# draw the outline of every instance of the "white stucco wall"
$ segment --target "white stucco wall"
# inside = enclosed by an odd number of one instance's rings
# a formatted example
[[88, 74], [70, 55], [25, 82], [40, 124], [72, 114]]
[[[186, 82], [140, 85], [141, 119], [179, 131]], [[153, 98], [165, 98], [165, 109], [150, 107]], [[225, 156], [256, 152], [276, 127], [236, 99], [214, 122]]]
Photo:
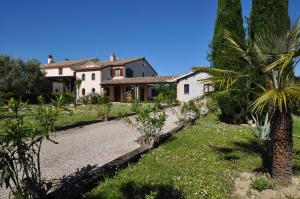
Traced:
[[124, 75], [125, 73], [126, 75], [126, 69], [129, 68], [133, 70], [133, 77], [142, 77], [142, 73], [144, 72], [144, 76], [146, 77], [147, 76], [155, 76], [155, 74], [153, 70], [151, 68], [146, 61], [142, 60], [138, 60], [140, 61], [133, 62], [125, 65]]
[[[204, 93], [204, 88], [203, 83], [198, 80], [206, 79], [209, 75], [205, 73], [199, 73], [197, 74], [193, 74], [195, 75], [179, 80], [179, 82], [177, 84], [177, 100], [181, 102], [186, 102], [195, 98], [202, 96]], [[184, 94], [184, 86], [185, 84], [189, 84], [189, 94]]]
[[62, 75], [59, 75], [59, 68], [47, 69], [42, 70], [47, 73], [46, 74], [45, 76], [48, 77], [57, 77], [72, 76], [74, 75], [74, 71], [72, 70], [70, 69], [72, 68], [66, 67], [61, 69], [64, 71], [62, 71]]
[[[85, 95], [92, 93], [92, 89], [95, 88], [95, 93], [100, 93], [100, 89], [101, 75], [101, 71], [77, 71], [76, 74], [76, 79], [82, 79], [82, 74], [85, 74], [85, 80], [83, 81], [82, 82], [80, 87], [79, 96], [78, 95], [79, 98], [82, 97], [82, 89], [85, 89]], [[92, 80], [92, 74], [95, 73], [95, 80]]]

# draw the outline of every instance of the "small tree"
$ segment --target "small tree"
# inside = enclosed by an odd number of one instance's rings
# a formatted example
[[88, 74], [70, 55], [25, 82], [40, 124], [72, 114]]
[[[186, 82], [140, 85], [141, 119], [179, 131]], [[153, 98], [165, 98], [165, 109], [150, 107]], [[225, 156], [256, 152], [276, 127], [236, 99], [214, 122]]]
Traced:
[[187, 122], [191, 122], [196, 118], [199, 116], [200, 112], [195, 103], [193, 100], [191, 100], [189, 101], [184, 103], [181, 108], [180, 113], [179, 121], [183, 123]]
[[74, 99], [74, 104], [76, 110], [77, 104], [77, 99], [79, 96], [80, 88], [82, 81], [81, 79], [76, 79], [74, 82], [74, 84], [76, 95]]
[[98, 105], [97, 112], [99, 118], [105, 120], [103, 121], [107, 121], [108, 120], [108, 116], [111, 110], [111, 108], [112, 104], [107, 96], [103, 95], [98, 95], [97, 97], [97, 101]]
[[134, 128], [141, 134], [141, 136], [140, 140], [141, 144], [152, 145], [153, 145], [156, 140], [157, 140], [158, 136], [162, 129], [165, 123], [166, 119], [166, 114], [164, 110], [156, 108], [152, 108], [149, 106], [145, 106], [141, 107], [137, 113], [137, 114], [133, 119], [127, 118], [125, 118], [125, 121]]
[[24, 121], [24, 116], [19, 112], [28, 105], [27, 104], [13, 99], [9, 100], [8, 108], [14, 113], [13, 118], [11, 118], [6, 122], [4, 134], [0, 134], [0, 186], [5, 186], [11, 190], [11, 193], [15, 198], [26, 199], [46, 198], [46, 194], [50, 187], [50, 184], [45, 183], [41, 178], [40, 157], [41, 147], [44, 139], [47, 139], [55, 143], [58, 143], [48, 138], [50, 137], [49, 133], [54, 129], [54, 123], [57, 117], [62, 104], [62, 97], [58, 101], [54, 101], [53, 105], [49, 106], [43, 104], [38, 108], [37, 119], [40, 125], [37, 129], [31, 126]]

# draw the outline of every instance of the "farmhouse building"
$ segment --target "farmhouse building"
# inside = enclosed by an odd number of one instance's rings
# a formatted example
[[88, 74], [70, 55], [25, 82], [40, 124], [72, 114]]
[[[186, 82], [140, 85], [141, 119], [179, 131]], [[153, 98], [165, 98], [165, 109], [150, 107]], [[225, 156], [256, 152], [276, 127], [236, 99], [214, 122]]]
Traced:
[[174, 79], [170, 82], [173, 82], [177, 84], [177, 100], [181, 102], [187, 102], [187, 101], [195, 99], [202, 96], [206, 93], [212, 91], [213, 91], [213, 85], [210, 83], [206, 83], [200, 80], [204, 80], [208, 78], [210, 76], [206, 73], [205, 73], [197, 71], [192, 71]]
[[[153, 86], [157, 84], [163, 84], [175, 78], [171, 76], [157, 76], [157, 72], [155, 70], [144, 57], [139, 58], [117, 59], [113, 53], [108, 60], [89, 59], [75, 60], [68, 60], [55, 63], [53, 58], [50, 54], [48, 58], [48, 63], [41, 66], [43, 71], [46, 73], [46, 77], [51, 80], [53, 93], [63, 93], [70, 92], [76, 94], [77, 99], [89, 94], [98, 93], [104, 93], [109, 97], [111, 101], [124, 101], [127, 92], [130, 92], [135, 99], [146, 100], [151, 99], [154, 95]], [[74, 86], [74, 81], [81, 78], [82, 82], [78, 92], [75, 91]]]

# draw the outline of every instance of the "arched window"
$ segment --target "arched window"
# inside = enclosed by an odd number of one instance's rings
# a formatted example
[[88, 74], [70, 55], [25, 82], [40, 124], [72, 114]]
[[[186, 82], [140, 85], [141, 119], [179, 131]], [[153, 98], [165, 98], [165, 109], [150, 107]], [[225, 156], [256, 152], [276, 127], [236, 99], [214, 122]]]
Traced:
[[82, 81], [85, 81], [85, 74], [82, 74]]
[[91, 79], [94, 80], [95, 80], [95, 73], [92, 73], [92, 75]]
[[95, 93], [95, 88], [92, 88], [92, 93]]
[[82, 91], [82, 95], [85, 96], [85, 89], [83, 87]]

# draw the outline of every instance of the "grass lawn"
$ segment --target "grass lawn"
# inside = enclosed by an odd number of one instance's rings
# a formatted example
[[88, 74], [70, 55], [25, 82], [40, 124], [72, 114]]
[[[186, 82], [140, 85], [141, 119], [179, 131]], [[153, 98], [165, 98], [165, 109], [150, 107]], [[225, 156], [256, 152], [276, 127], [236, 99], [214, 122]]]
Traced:
[[[70, 112], [61, 112], [59, 117], [55, 123], [55, 126], [58, 127], [66, 125], [74, 124], [80, 122], [94, 120], [98, 119], [97, 112], [97, 105], [81, 105], [83, 106], [78, 106], [76, 110], [73, 106], [69, 106], [68, 109], [73, 111], [75, 113], [71, 114]], [[131, 106], [130, 104], [124, 103], [114, 103], [109, 114], [109, 118], [118, 116], [121, 113], [132, 113]], [[34, 114], [37, 107], [36, 105], [30, 105], [30, 108], [32, 108], [32, 111], [22, 111], [20, 114], [25, 115], [24, 120], [32, 124], [33, 125], [37, 125], [35, 120], [34, 117], [36, 117]], [[1, 128], [5, 123], [5, 121], [1, 120], [0, 121], [0, 133], [2, 128]]]
[[[66, 113], [62, 113], [57, 120], [55, 124], [56, 127], [60, 126], [77, 123], [78, 122], [94, 120], [98, 119], [97, 112], [97, 105], [89, 105], [85, 106], [84, 105], [77, 107], [76, 111], [72, 106], [72, 109], [70, 109], [74, 111], [74, 114]], [[131, 106], [130, 104], [120, 103], [115, 103], [117, 104], [113, 104], [111, 110], [109, 114], [108, 118], [119, 116], [120, 113], [132, 113]]]
[[[188, 199], [199, 198], [233, 198], [232, 194], [234, 179], [243, 171], [250, 171], [260, 168], [262, 164], [260, 153], [260, 147], [255, 143], [253, 134], [246, 127], [229, 125], [219, 122], [215, 115], [210, 115], [204, 118], [199, 119], [196, 125], [184, 129], [168, 142], [144, 156], [136, 163], [129, 165], [129, 167], [119, 172], [112, 178], [107, 179], [97, 187], [90, 192], [84, 195], [85, 198], [112, 199], [122, 199], [165, 198], [175, 199], [184, 198]], [[300, 175], [300, 117], [295, 118], [295, 131], [294, 148], [297, 153], [294, 154], [294, 170], [296, 175]], [[215, 150], [209, 147], [209, 143], [217, 147]]]

